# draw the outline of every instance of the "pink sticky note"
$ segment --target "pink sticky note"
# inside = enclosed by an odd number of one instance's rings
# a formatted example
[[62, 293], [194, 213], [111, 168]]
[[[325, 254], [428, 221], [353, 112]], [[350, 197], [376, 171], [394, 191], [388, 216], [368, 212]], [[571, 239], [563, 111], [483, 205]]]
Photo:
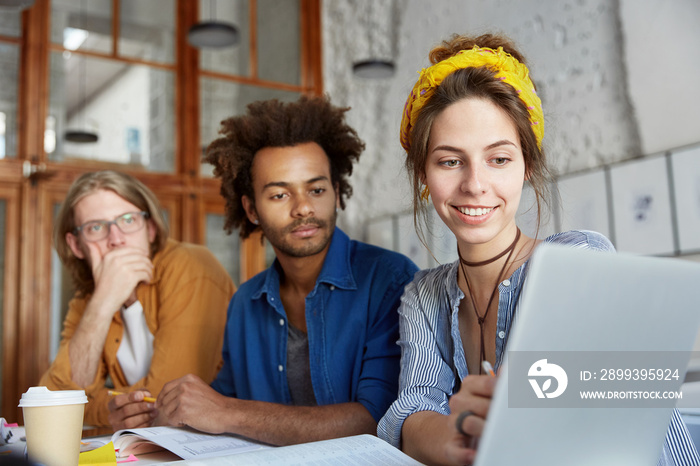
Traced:
[[18, 424], [16, 423], [4, 423], [4, 426], [7, 427], [18, 427]]
[[122, 460], [118, 460], [117, 463], [122, 463], [133, 462], [138, 461], [138, 458], [133, 454], [132, 454], [127, 458]]

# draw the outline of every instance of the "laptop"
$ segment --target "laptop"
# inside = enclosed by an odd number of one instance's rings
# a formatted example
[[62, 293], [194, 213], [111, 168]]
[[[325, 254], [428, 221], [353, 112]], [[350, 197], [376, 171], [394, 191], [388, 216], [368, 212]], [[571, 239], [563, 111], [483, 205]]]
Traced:
[[700, 322], [700, 264], [677, 259], [645, 257], [575, 249], [559, 245], [543, 244], [534, 253], [507, 346], [507, 351], [475, 462], [477, 466], [511, 465], [566, 466], [589, 465], [657, 465], [678, 393], [683, 382]]

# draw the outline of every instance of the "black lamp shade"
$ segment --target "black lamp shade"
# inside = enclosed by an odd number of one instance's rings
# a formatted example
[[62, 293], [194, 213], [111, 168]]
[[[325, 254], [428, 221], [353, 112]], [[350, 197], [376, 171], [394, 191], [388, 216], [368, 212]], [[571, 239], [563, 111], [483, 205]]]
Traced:
[[355, 76], [368, 79], [383, 79], [392, 77], [394, 75], [395, 67], [393, 62], [386, 60], [372, 59], [356, 62], [353, 66], [353, 72]]
[[193, 46], [199, 48], [213, 47], [217, 48], [235, 45], [239, 40], [239, 33], [236, 27], [228, 23], [210, 21], [198, 23], [189, 28], [188, 35], [188, 42]]
[[77, 143], [93, 143], [98, 141], [98, 135], [92, 132], [80, 130], [67, 130], [64, 135], [64, 139], [67, 141]]

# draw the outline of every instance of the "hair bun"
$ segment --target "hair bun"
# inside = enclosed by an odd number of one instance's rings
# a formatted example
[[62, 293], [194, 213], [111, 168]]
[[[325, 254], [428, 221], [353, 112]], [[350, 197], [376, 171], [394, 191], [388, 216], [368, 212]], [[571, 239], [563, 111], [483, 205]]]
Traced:
[[432, 64], [438, 63], [455, 55], [462, 50], [469, 50], [476, 46], [490, 48], [495, 50], [500, 47], [507, 53], [514, 57], [522, 64], [526, 64], [524, 57], [520, 54], [511, 40], [504, 36], [493, 34], [485, 34], [478, 36], [470, 36], [454, 34], [450, 39], [444, 41], [439, 45], [433, 48], [429, 54], [429, 59]]

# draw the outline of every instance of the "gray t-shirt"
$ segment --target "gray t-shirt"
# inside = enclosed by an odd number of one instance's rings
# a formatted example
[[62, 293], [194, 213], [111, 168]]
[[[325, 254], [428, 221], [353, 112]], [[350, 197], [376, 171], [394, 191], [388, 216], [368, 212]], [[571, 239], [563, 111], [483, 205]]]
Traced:
[[288, 324], [287, 361], [287, 376], [289, 389], [293, 405], [298, 406], [316, 406], [317, 404], [313, 390], [311, 379], [308, 341], [308, 337], [307, 333]]

